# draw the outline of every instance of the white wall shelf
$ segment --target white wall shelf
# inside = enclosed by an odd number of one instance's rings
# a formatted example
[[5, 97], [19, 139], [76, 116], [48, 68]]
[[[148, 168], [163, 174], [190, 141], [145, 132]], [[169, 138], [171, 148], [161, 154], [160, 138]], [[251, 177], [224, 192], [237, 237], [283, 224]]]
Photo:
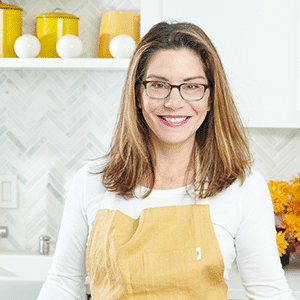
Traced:
[[0, 70], [14, 70], [29, 69], [54, 70], [127, 70], [129, 63], [130, 59], [116, 59], [110, 58], [106, 59], [98, 58], [73, 58], [69, 59], [53, 58], [0, 58]]

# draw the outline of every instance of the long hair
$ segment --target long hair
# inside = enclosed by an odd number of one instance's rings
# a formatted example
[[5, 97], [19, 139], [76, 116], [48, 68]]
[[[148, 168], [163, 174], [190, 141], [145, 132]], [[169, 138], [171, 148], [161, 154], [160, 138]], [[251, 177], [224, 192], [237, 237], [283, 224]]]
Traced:
[[150, 60], [158, 51], [170, 49], [178, 50], [184, 48], [194, 51], [201, 59], [210, 89], [209, 105], [210, 109], [204, 121], [196, 133], [196, 140], [191, 162], [196, 171], [194, 175], [194, 188], [196, 197], [200, 199], [213, 196], [229, 186], [238, 178], [243, 182], [250, 171], [252, 160], [245, 131], [233, 100], [221, 61], [214, 46], [206, 34], [196, 25], [189, 23], [173, 23], [161, 22], [154, 26], [141, 40], [137, 46], [130, 63], [124, 88], [118, 117], [111, 145], [107, 155], [108, 161], [104, 168], [99, 172], [103, 174], [103, 184], [107, 189], [127, 198], [133, 197], [136, 188], [147, 175], [151, 186], [144, 197], [148, 196], [153, 189], [155, 181], [155, 153], [149, 137], [148, 127], [138, 106], [137, 101], [141, 83], [144, 79]]

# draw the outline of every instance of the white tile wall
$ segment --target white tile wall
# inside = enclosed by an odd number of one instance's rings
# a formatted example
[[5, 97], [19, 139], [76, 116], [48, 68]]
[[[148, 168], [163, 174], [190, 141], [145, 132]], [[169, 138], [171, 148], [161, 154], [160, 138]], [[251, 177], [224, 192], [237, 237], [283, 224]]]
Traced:
[[[109, 144], [118, 108], [121, 91], [126, 75], [124, 71], [25, 71], [0, 71], [0, 174], [16, 174], [18, 178], [19, 197], [20, 203], [17, 209], [0, 209], [0, 225], [9, 227], [9, 238], [0, 240], [0, 250], [21, 251], [33, 252], [38, 250], [39, 236], [47, 234], [56, 239], [60, 224], [64, 201], [73, 175], [87, 160], [104, 154]], [[41, 1], [31, 0], [12, 0], [4, 2], [23, 7], [23, 33], [35, 33], [35, 17], [43, 13], [50, 12], [56, 7], [80, 17], [79, 35], [85, 46], [84, 57], [97, 57], [98, 35], [101, 12], [108, 10], [126, 10], [139, 12], [139, 0], [78, 0], [74, 1], [58, 0]], [[300, 171], [300, 129], [250, 129], [252, 151], [256, 160], [255, 166], [264, 176], [266, 180], [273, 179], [287, 180]]]

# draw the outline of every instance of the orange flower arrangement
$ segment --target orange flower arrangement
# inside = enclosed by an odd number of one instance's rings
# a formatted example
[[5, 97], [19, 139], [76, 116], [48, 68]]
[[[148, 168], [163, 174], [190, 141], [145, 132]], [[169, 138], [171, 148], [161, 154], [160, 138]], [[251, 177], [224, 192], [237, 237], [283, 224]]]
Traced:
[[273, 180], [269, 181], [268, 185], [272, 200], [274, 209], [275, 217], [276, 228], [278, 229], [276, 238], [278, 249], [280, 256], [284, 254], [296, 252], [300, 255], [300, 175], [298, 172], [298, 177], [293, 177], [295, 178], [288, 182], [276, 180], [274, 182]]

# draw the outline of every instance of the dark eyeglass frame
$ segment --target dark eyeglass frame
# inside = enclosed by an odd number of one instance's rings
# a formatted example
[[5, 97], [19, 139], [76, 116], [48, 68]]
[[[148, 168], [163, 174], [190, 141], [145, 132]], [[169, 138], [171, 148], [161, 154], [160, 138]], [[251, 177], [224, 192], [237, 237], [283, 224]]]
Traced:
[[[173, 88], [177, 88], [182, 98], [183, 99], [187, 101], [198, 101], [202, 100], [204, 96], [206, 91], [209, 87], [209, 85], [198, 83], [196, 84], [199, 85], [200, 85], [204, 87], [204, 92], [202, 97], [198, 99], [187, 99], [183, 97], [181, 91], [181, 87], [185, 85], [189, 85], [191, 83], [183, 83], [179, 85], [173, 85], [169, 83], [162, 81], [142, 81], [140, 82], [144, 85], [147, 96], [153, 99], [162, 100], [168, 98], [171, 93]], [[147, 85], [148, 83], [152, 83], [155, 82], [162, 83], [169, 86], [170, 88], [169, 92], [167, 96], [163, 98], [159, 97], [153, 97], [148, 95], [147, 89]]]

